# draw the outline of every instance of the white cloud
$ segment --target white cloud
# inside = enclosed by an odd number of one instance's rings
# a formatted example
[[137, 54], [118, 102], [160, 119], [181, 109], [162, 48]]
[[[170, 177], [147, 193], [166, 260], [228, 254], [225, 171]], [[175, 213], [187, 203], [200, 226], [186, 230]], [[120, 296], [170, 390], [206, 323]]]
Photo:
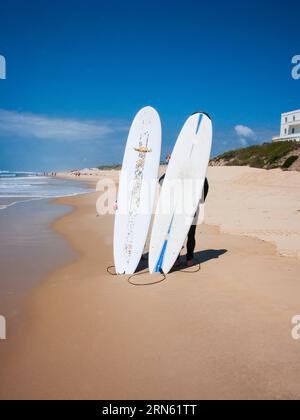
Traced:
[[236, 125], [235, 128], [236, 134], [240, 137], [246, 139], [251, 139], [253, 140], [257, 138], [257, 137], [254, 131], [250, 128], [246, 126], [242, 125]]
[[245, 137], [239, 136], [237, 134], [235, 127], [231, 128], [227, 128], [222, 130], [216, 130], [214, 135], [213, 150], [213, 156], [215, 156], [223, 153], [226, 151], [248, 146], [256, 143], [261, 144], [265, 142], [271, 142], [273, 137], [278, 131], [277, 125], [271, 125], [265, 122], [264, 126], [256, 126], [252, 130], [255, 134], [255, 138], [251, 139], [246, 139]]
[[121, 122], [117, 120], [106, 121], [98, 120], [85, 120], [61, 118], [56, 118], [28, 113], [22, 113], [14, 111], [0, 110], [0, 134], [8, 134], [26, 138], [31, 138], [53, 140], [68, 140], [72, 141], [81, 140], [91, 140], [100, 139], [105, 136], [119, 132], [127, 131], [127, 127]]

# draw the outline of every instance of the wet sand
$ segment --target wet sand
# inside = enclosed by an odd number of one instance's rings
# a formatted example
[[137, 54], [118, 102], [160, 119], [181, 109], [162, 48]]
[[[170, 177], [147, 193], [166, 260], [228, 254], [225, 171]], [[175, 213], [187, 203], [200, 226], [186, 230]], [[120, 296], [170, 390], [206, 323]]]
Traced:
[[32, 200], [27, 198], [27, 202], [21, 202], [0, 212], [0, 230], [1, 234], [0, 247], [0, 314], [4, 314], [10, 323], [17, 318], [22, 315], [21, 307], [23, 298], [38, 284], [41, 279], [58, 267], [76, 259], [76, 255], [65, 239], [50, 228], [51, 222], [71, 211], [71, 206], [56, 206], [51, 204], [48, 199]]
[[[0, 342], [1, 353], [0, 376], [0, 398], [20, 399], [93, 399], [261, 399], [300, 398], [300, 343], [291, 339], [291, 318], [300, 312], [300, 285], [299, 278], [300, 262], [297, 258], [279, 256], [275, 245], [258, 239], [221, 233], [218, 227], [203, 225], [197, 231], [197, 257], [201, 262], [201, 271], [196, 265], [191, 269], [171, 273], [164, 282], [149, 286], [132, 286], [126, 277], [110, 276], [105, 269], [112, 263], [112, 238], [113, 216], [96, 217], [95, 204], [97, 193], [60, 199], [58, 203], [74, 206], [74, 211], [54, 223], [54, 230], [65, 237], [79, 256], [77, 260], [52, 273], [31, 295], [27, 303], [27, 317], [23, 324], [10, 331], [7, 342]], [[161, 277], [145, 275], [136, 276], [133, 280], [140, 283], [159, 281]]]

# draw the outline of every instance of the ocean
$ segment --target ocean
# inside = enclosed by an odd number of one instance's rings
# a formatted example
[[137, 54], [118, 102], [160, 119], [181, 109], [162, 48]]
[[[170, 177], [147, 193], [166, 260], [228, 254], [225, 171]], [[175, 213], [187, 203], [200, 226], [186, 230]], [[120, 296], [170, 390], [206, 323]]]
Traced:
[[91, 191], [83, 181], [64, 180], [51, 177], [41, 176], [32, 172], [18, 172], [0, 171], [0, 210], [4, 210], [9, 207], [22, 202], [44, 199], [48, 199], [66, 196], [77, 195]]
[[0, 280], [0, 314], [8, 317], [20, 315], [20, 301], [49, 273], [55, 269], [74, 260], [76, 254], [63, 237], [51, 229], [53, 221], [65, 215], [71, 211], [71, 207], [53, 203], [53, 198], [76, 195], [92, 191], [84, 181], [65, 180], [41, 176], [34, 173], [0, 171], [0, 265], [1, 269]]

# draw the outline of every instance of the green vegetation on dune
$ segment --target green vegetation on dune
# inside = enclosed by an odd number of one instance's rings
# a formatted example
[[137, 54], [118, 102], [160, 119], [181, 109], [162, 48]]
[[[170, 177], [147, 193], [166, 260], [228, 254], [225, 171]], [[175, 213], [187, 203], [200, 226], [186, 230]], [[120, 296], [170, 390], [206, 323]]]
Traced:
[[116, 164], [112, 165], [102, 165], [97, 167], [97, 169], [102, 170], [113, 170], [120, 169], [121, 167], [121, 165], [119, 164]]
[[[300, 144], [294, 141], [285, 141], [287, 142], [265, 143], [261, 145], [255, 145], [241, 149], [229, 151], [213, 159], [212, 160], [212, 164], [221, 164], [227, 166], [248, 166], [258, 168], [262, 168], [271, 169], [281, 167], [284, 169], [288, 169], [298, 158], [300, 154]], [[294, 155], [290, 156], [292, 152]], [[296, 154], [298, 151], [299, 155]]]
[[287, 169], [290, 168], [293, 163], [297, 160], [298, 160], [299, 156], [291, 155], [293, 156], [288, 157], [282, 166], [283, 169]]

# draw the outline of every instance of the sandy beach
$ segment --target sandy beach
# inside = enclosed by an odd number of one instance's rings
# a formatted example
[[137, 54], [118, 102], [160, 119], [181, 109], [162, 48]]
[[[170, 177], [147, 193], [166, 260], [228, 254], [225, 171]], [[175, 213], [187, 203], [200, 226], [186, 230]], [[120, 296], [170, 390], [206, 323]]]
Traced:
[[[224, 2], [174, 1], [131, 2], [18, 0], [1, 2], [0, 23], [0, 400], [96, 400], [97, 415], [200, 415], [203, 400], [300, 400], [300, 60], [299, 29], [300, 2], [249, 1]], [[146, 405], [138, 400], [147, 400], [154, 410], [146, 412]]]
[[[200, 272], [196, 262], [194, 267], [173, 272], [163, 282], [159, 276], [150, 277], [148, 273], [137, 276], [133, 279], [139, 286], [130, 285], [127, 277], [110, 276], [106, 268], [113, 264], [112, 247], [113, 216], [96, 217], [95, 203], [100, 193], [94, 193], [57, 200], [57, 204], [72, 206], [73, 211], [57, 220], [52, 227], [57, 233], [65, 238], [78, 257], [73, 261], [48, 275], [28, 296], [23, 321], [8, 330], [8, 340], [0, 342], [0, 399], [254, 399], [300, 399], [300, 342], [291, 339], [292, 317], [300, 312], [299, 254], [300, 250], [299, 200], [300, 174], [295, 172], [268, 171], [245, 168], [220, 168], [209, 169], [210, 191], [206, 207], [206, 223], [197, 229], [197, 259], [202, 263]], [[87, 175], [86, 179], [95, 182], [101, 175], [93, 175], [93, 179]], [[160, 282], [153, 285], [146, 284], [154, 281]]]

